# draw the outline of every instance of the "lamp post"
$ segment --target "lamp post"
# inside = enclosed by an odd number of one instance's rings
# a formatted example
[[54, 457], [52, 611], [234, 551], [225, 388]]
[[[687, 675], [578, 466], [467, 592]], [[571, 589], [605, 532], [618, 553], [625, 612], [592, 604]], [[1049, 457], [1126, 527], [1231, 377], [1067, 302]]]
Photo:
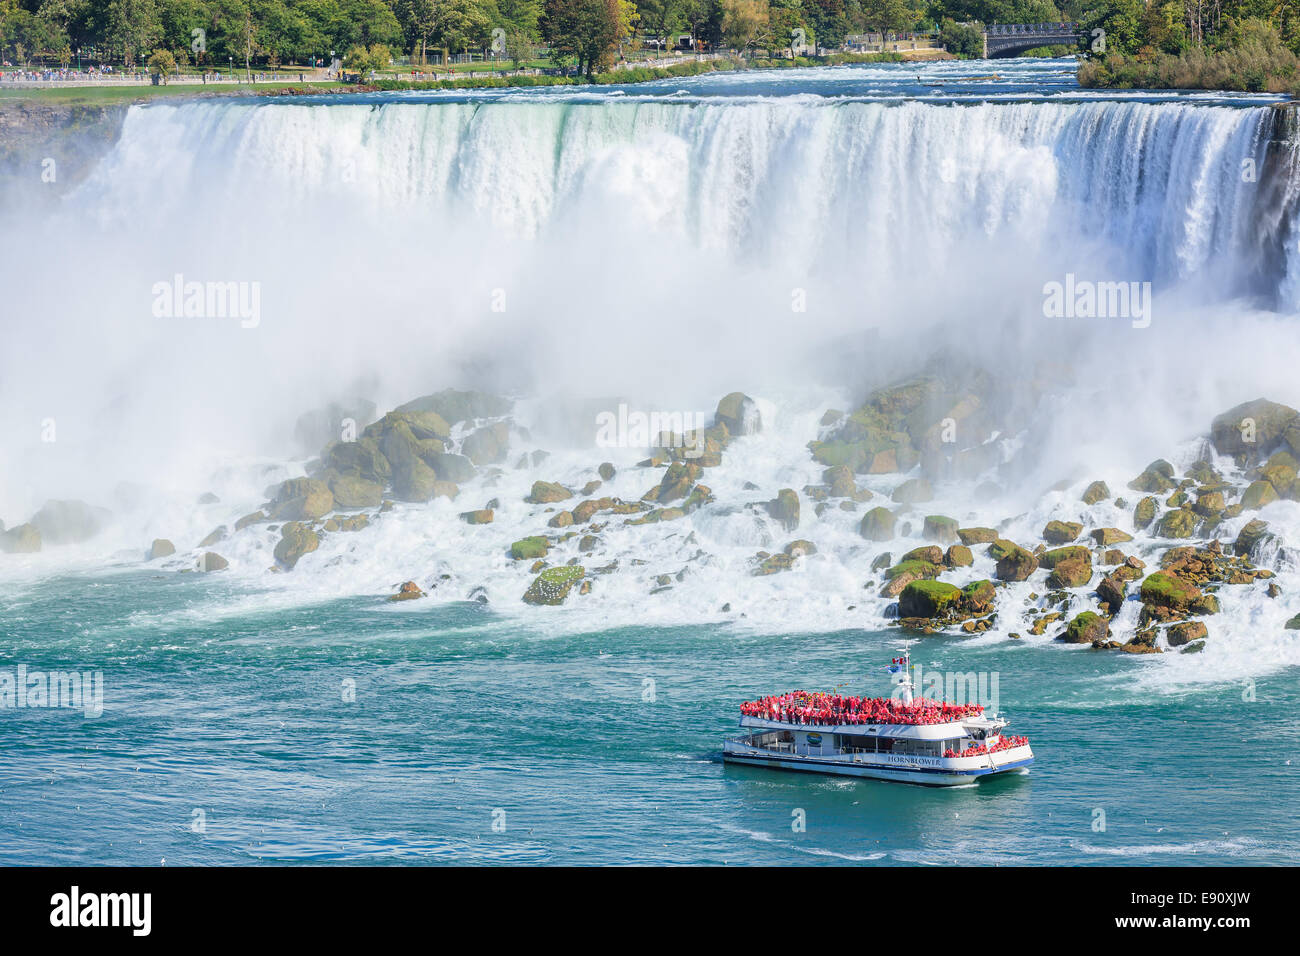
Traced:
[[228, 76], [233, 77], [233, 54], [228, 54]]

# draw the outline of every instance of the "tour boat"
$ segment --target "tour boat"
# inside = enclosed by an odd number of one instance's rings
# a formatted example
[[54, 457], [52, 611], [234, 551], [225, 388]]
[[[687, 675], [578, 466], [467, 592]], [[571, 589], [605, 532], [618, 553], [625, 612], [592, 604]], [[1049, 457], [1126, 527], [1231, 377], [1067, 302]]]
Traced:
[[742, 704], [740, 725], [747, 732], [724, 740], [724, 762], [937, 786], [970, 785], [987, 776], [1025, 770], [1034, 760], [1028, 739], [1002, 733], [1009, 721], [996, 714], [986, 714], [981, 705], [961, 705], [912, 697], [910, 655], [892, 661], [890, 671], [902, 675], [896, 698], [862, 698], [798, 691]]

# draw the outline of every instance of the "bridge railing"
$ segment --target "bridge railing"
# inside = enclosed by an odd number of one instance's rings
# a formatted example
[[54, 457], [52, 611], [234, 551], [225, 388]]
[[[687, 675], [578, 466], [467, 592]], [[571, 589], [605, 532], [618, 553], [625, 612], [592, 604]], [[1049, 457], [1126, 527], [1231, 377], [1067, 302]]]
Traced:
[[987, 34], [991, 36], [1032, 35], [1054, 35], [1073, 34], [1078, 32], [1078, 24], [1062, 22], [1061, 23], [1025, 24], [990, 24], [986, 29]]

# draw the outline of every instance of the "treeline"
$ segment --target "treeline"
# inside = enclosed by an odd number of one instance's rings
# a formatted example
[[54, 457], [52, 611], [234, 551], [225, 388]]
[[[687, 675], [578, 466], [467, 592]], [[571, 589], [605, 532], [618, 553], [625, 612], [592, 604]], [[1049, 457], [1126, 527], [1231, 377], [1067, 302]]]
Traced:
[[176, 64], [196, 67], [318, 65], [346, 53], [349, 68], [384, 66], [389, 55], [408, 55], [417, 63], [441, 60], [437, 54], [490, 51], [519, 62], [532, 59], [540, 48], [586, 72], [603, 68], [619, 56], [648, 46], [660, 50], [685, 34], [695, 48], [800, 53], [820, 47], [835, 49], [853, 34], [925, 31], [962, 21], [1033, 22], [1060, 19], [1059, 11], [1047, 0], [940, 0], [559, 0], [0, 0], [0, 59], [15, 64], [143, 64], [156, 51], [165, 51]]
[[1253, 92], [1300, 92], [1300, 0], [1169, 0], [1145, 4], [1140, 0], [1111, 0], [1089, 9], [1082, 20], [1089, 33], [1088, 60], [1078, 71], [1081, 84], [1089, 87], [1230, 90]]

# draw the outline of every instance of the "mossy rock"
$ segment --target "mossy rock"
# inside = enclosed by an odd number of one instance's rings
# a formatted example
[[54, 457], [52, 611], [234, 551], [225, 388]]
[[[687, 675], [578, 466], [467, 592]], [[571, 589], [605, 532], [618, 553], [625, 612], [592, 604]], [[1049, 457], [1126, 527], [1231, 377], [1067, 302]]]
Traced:
[[1128, 487], [1137, 491], [1150, 494], [1160, 494], [1170, 490], [1175, 486], [1174, 477], [1174, 468], [1169, 462], [1162, 459], [1158, 459], [1147, 466], [1141, 475], [1128, 483]]
[[867, 511], [859, 525], [859, 534], [867, 540], [879, 542], [892, 540], [895, 536], [896, 515], [884, 507], [877, 507]]
[[1083, 493], [1081, 499], [1085, 504], [1092, 505], [1108, 499], [1112, 497], [1110, 490], [1105, 482], [1099, 480], [1090, 483]]
[[970, 528], [959, 528], [957, 532], [958, 537], [962, 544], [968, 546], [990, 543], [998, 539], [998, 535], [995, 529], [983, 527], [972, 527]]
[[535, 481], [528, 496], [524, 499], [529, 503], [539, 504], [552, 503], [563, 501], [573, 496], [573, 491], [558, 483], [543, 481]]
[[1092, 611], [1083, 611], [1068, 623], [1065, 630], [1057, 639], [1066, 643], [1083, 644], [1091, 644], [1097, 641], [1104, 641], [1109, 633], [1109, 625], [1106, 618]]
[[1090, 582], [1092, 575], [1092, 568], [1090, 560], [1086, 557], [1073, 556], [1067, 559], [1059, 561], [1053, 567], [1047, 579], [1047, 586], [1054, 589], [1082, 587]]
[[549, 544], [547, 537], [538, 535], [526, 537], [516, 541], [511, 545], [510, 552], [511, 558], [515, 560], [525, 560], [543, 558], [548, 554]]
[[998, 580], [1011, 581], [1025, 581], [1039, 565], [1037, 559], [1032, 553], [1010, 541], [998, 538], [990, 547], [990, 553], [998, 555], [995, 576]]
[[757, 404], [753, 399], [741, 392], [732, 392], [720, 399], [715, 411], [715, 423], [724, 425], [729, 435], [740, 436], [756, 433], [762, 430], [762, 421]]
[[800, 520], [800, 504], [798, 495], [792, 488], [780, 489], [776, 498], [766, 504], [766, 510], [786, 531], [793, 531], [798, 527]]
[[1089, 534], [1098, 546], [1106, 547], [1113, 544], [1128, 542], [1133, 540], [1133, 536], [1117, 528], [1111, 527], [1093, 529]]
[[996, 597], [996, 589], [992, 582], [986, 579], [973, 582], [962, 588], [962, 607], [970, 613], [981, 614], [991, 610]]
[[933, 500], [933, 491], [928, 480], [924, 478], [913, 478], [902, 483], [895, 489], [891, 496], [892, 501], [903, 504], [914, 504], [927, 502]]
[[924, 517], [922, 536], [924, 540], [936, 541], [945, 544], [952, 544], [959, 540], [957, 533], [958, 522], [954, 519], [943, 515], [929, 515]]
[[334, 509], [334, 497], [328, 485], [320, 480], [308, 478], [297, 478], [283, 481], [277, 490], [273, 503], [272, 517], [278, 520], [307, 521], [319, 519]]
[[525, 593], [522, 599], [526, 604], [555, 606], [562, 604], [572, 589], [587, 574], [581, 565], [562, 565], [543, 570], [532, 583]]
[[1077, 539], [1082, 532], [1084, 526], [1080, 523], [1052, 520], [1044, 527], [1041, 537], [1046, 543], [1059, 545], [1068, 544]]
[[662, 504], [688, 497], [692, 487], [702, 473], [701, 465], [692, 463], [674, 462], [669, 465], [653, 495], [653, 500]]
[[926, 545], [911, 550], [902, 556], [900, 563], [919, 561], [934, 565], [943, 564], [944, 550], [934, 545]]
[[1194, 585], [1172, 574], [1161, 572], [1154, 572], [1143, 581], [1140, 590], [1142, 603], [1182, 613], [1187, 611], [1202, 598], [1201, 590]]
[[1253, 519], [1242, 528], [1234, 542], [1233, 549], [1234, 553], [1239, 556], [1248, 556], [1252, 554], [1263, 544], [1273, 539], [1273, 535], [1268, 530], [1268, 523], [1260, 519]]
[[949, 583], [932, 580], [916, 580], [908, 584], [899, 595], [899, 616], [905, 618], [911, 617], [930, 618], [940, 617], [958, 606], [962, 594], [961, 589]]
[[268, 515], [263, 511], [260, 510], [246, 515], [236, 521], [234, 527], [236, 532], [242, 531], [243, 529], [252, 525], [270, 520]]
[[1146, 528], [1154, 522], [1158, 511], [1158, 500], [1152, 496], [1147, 496], [1140, 500], [1134, 508], [1134, 527], [1140, 530]]
[[959, 544], [954, 544], [949, 547], [944, 555], [944, 562], [946, 566], [951, 568], [972, 566], [973, 562], [973, 555], [969, 547]]
[[292, 570], [304, 555], [316, 550], [319, 546], [320, 540], [319, 535], [303, 522], [287, 522], [281, 528], [281, 538], [274, 550], [275, 559], [287, 569]]
[[338, 475], [330, 479], [329, 488], [333, 496], [335, 507], [343, 510], [377, 507], [381, 504], [383, 497], [383, 486], [377, 482], [358, 477]]
[[1048, 550], [1038, 556], [1039, 565], [1049, 569], [1055, 568], [1059, 563], [1081, 560], [1091, 563], [1091, 552], [1087, 547], [1080, 545], [1073, 545], [1064, 547]]
[[885, 573], [886, 579], [892, 580], [905, 575], [911, 575], [915, 578], [937, 578], [943, 571], [942, 565], [919, 559], [905, 559], [887, 569]]
[[1179, 508], [1168, 512], [1161, 518], [1156, 527], [1156, 534], [1161, 537], [1174, 538], [1188, 538], [1193, 537], [1197, 523], [1197, 514], [1190, 509]]
[[1244, 456], [1249, 460], [1262, 460], [1283, 442], [1297, 418], [1297, 410], [1262, 398], [1236, 406], [1216, 417], [1211, 424], [1211, 440], [1218, 454], [1230, 456]]
[[1204, 517], [1219, 517], [1226, 509], [1226, 503], [1223, 493], [1219, 491], [1203, 491], [1198, 493], [1196, 502], [1192, 506], [1192, 510]]
[[1259, 480], [1252, 483], [1244, 492], [1240, 502], [1244, 510], [1257, 510], [1279, 499], [1279, 497], [1273, 485], [1264, 480]]

